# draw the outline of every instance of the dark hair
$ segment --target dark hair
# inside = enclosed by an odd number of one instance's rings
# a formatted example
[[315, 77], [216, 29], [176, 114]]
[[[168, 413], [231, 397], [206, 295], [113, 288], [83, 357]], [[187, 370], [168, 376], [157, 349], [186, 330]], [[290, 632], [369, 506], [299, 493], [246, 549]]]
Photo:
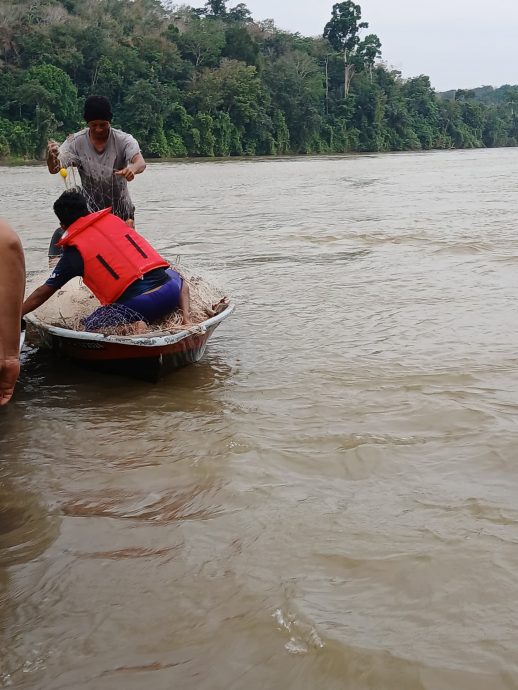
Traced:
[[97, 95], [91, 95], [86, 100], [84, 106], [84, 117], [87, 123], [94, 120], [111, 121], [113, 116], [110, 102], [106, 97]]
[[90, 212], [85, 198], [81, 193], [76, 190], [67, 190], [54, 202], [53, 209], [63, 227], [66, 229], [78, 219], [89, 214]]

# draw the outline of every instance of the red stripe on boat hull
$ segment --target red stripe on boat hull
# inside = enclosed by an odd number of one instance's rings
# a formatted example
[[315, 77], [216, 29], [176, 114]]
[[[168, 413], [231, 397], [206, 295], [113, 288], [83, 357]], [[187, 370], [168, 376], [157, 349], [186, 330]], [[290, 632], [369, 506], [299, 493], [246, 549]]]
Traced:
[[54, 348], [71, 358], [89, 361], [100, 361], [130, 359], [155, 358], [164, 355], [182, 355], [189, 361], [197, 361], [203, 354], [208, 339], [212, 332], [194, 335], [172, 344], [152, 347], [107, 342], [76, 340], [72, 338], [60, 338], [56, 336], [52, 336]]

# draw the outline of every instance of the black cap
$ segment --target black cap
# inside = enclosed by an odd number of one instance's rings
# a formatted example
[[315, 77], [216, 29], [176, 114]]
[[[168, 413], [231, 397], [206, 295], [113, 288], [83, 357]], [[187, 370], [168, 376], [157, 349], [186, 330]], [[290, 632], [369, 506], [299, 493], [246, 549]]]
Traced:
[[84, 107], [84, 117], [87, 123], [94, 120], [98, 120], [111, 121], [113, 116], [110, 102], [106, 97], [97, 95], [91, 95], [86, 99]]

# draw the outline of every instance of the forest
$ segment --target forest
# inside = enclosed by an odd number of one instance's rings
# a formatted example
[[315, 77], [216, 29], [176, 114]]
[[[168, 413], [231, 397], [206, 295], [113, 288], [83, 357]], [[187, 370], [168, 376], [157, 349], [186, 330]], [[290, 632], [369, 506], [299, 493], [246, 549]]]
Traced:
[[350, 0], [334, 4], [320, 36], [308, 37], [278, 29], [272, 19], [257, 21], [243, 2], [232, 6], [225, 0], [209, 0], [201, 10], [160, 0], [16, 0], [0, 0], [0, 159], [41, 160], [49, 138], [59, 141], [83, 127], [82, 108], [85, 97], [95, 92], [110, 98], [114, 112], [114, 125], [136, 136], [147, 158], [239, 156], [393, 151], [508, 146], [518, 145], [518, 89], [510, 86], [499, 99], [477, 98], [475, 92], [460, 90], [440, 97], [425, 74], [406, 79], [382, 60], [382, 39], [369, 31], [360, 6]]

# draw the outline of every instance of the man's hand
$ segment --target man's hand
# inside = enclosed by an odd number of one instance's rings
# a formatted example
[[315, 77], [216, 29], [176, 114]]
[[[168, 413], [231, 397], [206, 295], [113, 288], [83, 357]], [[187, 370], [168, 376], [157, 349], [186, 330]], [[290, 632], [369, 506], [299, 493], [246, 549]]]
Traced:
[[13, 394], [15, 385], [20, 372], [20, 363], [19, 358], [12, 357], [0, 361], [0, 406], [6, 405], [10, 400]]
[[115, 175], [119, 176], [123, 176], [128, 181], [132, 181], [135, 177], [135, 175], [139, 174], [145, 170], [146, 166], [145, 160], [140, 152], [133, 156], [128, 165], [122, 169], [114, 172]]
[[58, 143], [54, 140], [49, 140], [48, 143], [47, 147], [48, 153], [54, 156], [55, 157], [57, 157], [59, 152], [59, 147]]
[[24, 316], [28, 313], [35, 310], [43, 304], [55, 293], [57, 289], [46, 284], [43, 285], [34, 290], [24, 301], [22, 307], [22, 316]]
[[53, 140], [49, 140], [47, 147], [47, 164], [49, 172], [53, 174], [57, 173], [60, 169], [59, 158], [59, 146], [57, 142]]
[[124, 168], [120, 170], [114, 172], [115, 175], [118, 176], [124, 177], [127, 181], [132, 181], [135, 177], [135, 173], [130, 165], [129, 165]]

